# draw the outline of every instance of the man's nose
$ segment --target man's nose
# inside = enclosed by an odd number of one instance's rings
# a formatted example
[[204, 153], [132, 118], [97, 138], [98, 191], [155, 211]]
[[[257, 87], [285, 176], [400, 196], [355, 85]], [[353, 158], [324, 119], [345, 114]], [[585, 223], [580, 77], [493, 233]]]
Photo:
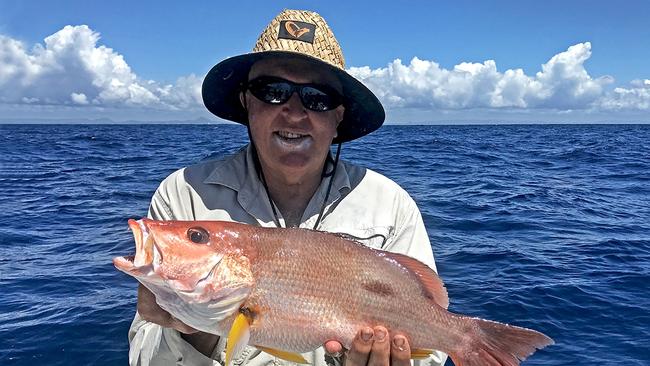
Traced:
[[299, 95], [297, 92], [293, 92], [288, 101], [283, 104], [283, 112], [290, 117], [299, 119], [304, 118], [307, 114], [306, 108], [303, 105]]

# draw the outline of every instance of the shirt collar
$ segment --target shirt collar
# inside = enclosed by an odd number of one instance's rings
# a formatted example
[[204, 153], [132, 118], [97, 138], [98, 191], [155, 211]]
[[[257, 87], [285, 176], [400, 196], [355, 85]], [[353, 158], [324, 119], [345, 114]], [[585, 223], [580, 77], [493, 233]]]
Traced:
[[[237, 192], [237, 199], [242, 208], [257, 219], [262, 226], [274, 226], [274, 217], [267, 194], [255, 168], [252, 149], [250, 144], [229, 159], [225, 159], [218, 163], [209, 176], [205, 179], [203, 183], [221, 185], [227, 187]], [[325, 214], [330, 207], [351, 189], [350, 177], [346, 164], [339, 160], [329, 196], [325, 208]], [[322, 203], [325, 198], [330, 178], [324, 178], [306, 207], [300, 226], [311, 227], [316, 222]], [[328, 160], [328, 171], [332, 170], [332, 163]]]

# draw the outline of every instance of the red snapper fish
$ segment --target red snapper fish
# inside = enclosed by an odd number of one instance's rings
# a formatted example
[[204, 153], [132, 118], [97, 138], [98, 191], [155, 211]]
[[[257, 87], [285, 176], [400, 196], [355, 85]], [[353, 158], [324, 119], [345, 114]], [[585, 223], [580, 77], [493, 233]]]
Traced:
[[552, 339], [537, 331], [457, 314], [447, 311], [448, 301], [446, 289], [436, 273], [423, 263], [404, 255], [369, 248], [342, 235], [295, 228], [264, 228], [238, 223], [214, 221], [158, 221], [143, 219], [128, 221], [136, 241], [136, 254], [132, 256], [114, 258], [113, 262], [118, 269], [134, 277], [151, 291], [162, 308], [186, 324], [198, 330], [227, 337], [226, 366], [249, 344], [282, 359], [302, 363], [306, 362], [299, 353], [312, 351], [330, 340], [337, 340], [348, 349], [361, 327], [385, 326], [391, 334], [401, 332], [407, 337], [414, 359], [425, 358], [436, 349], [448, 354], [456, 365], [516, 365], [538, 349], [554, 343]]

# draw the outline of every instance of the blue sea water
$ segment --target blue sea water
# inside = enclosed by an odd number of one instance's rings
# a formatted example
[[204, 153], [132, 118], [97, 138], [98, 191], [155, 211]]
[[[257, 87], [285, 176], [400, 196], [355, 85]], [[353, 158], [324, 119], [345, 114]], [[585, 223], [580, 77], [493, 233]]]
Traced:
[[[398, 182], [411, 193], [421, 209], [441, 275], [449, 291], [452, 311], [534, 328], [554, 337], [556, 344], [534, 354], [525, 365], [650, 365], [650, 125], [514, 125], [510, 126], [387, 126], [361, 140], [343, 145], [342, 157], [383, 173]], [[247, 141], [244, 128], [233, 125], [0, 125], [0, 365], [123, 365], [127, 363], [127, 332], [136, 304], [136, 282], [113, 268], [111, 257], [132, 253], [135, 245], [125, 220], [145, 216], [151, 194], [166, 175], [178, 168], [200, 160], [234, 152]]]

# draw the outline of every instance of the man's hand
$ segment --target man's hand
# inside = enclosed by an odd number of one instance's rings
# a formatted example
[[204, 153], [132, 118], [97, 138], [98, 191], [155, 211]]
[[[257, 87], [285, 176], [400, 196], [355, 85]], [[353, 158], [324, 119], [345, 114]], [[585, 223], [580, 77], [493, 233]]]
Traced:
[[137, 311], [144, 320], [169, 328], [175, 329], [182, 333], [189, 334], [198, 332], [199, 331], [187, 325], [174, 317], [169, 313], [161, 308], [156, 302], [154, 294], [143, 285], [139, 283], [138, 292]]
[[142, 319], [168, 328], [172, 328], [182, 333], [181, 337], [199, 351], [208, 357], [210, 357], [220, 337], [215, 335], [199, 331], [182, 322], [160, 307], [156, 302], [154, 294], [141, 284], [139, 284], [138, 291], [138, 296], [137, 309]]
[[[410, 348], [407, 340], [405, 336], [401, 334], [390, 335], [384, 327], [378, 326], [374, 328], [364, 328], [359, 331], [354, 339], [350, 349], [347, 353], [344, 359], [344, 366], [410, 366]], [[327, 353], [334, 354], [339, 354], [344, 351], [342, 345], [336, 341], [327, 341], [324, 346]]]

